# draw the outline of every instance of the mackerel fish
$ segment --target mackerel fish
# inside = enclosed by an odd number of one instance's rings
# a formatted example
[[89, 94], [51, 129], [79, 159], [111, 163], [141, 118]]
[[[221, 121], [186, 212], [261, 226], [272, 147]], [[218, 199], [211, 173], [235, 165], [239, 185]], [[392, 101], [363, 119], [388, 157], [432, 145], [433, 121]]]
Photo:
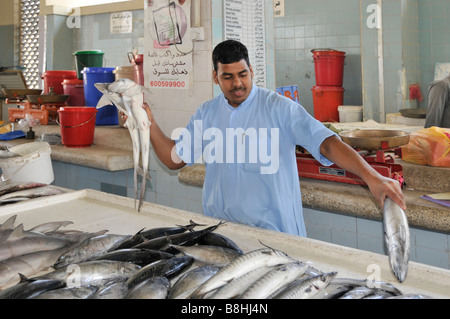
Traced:
[[242, 255], [236, 258], [203, 284], [193, 293], [192, 298], [202, 298], [205, 294], [226, 284], [235, 278], [240, 276], [256, 268], [266, 266], [270, 266], [292, 262], [296, 260], [281, 251], [269, 248], [261, 248]]
[[410, 254], [410, 236], [409, 227], [406, 215], [402, 208], [391, 199], [386, 197], [384, 202], [383, 213], [383, 221], [385, 238], [385, 242], [388, 252], [391, 269], [393, 273], [399, 282], [403, 282], [407, 275], [408, 265]]

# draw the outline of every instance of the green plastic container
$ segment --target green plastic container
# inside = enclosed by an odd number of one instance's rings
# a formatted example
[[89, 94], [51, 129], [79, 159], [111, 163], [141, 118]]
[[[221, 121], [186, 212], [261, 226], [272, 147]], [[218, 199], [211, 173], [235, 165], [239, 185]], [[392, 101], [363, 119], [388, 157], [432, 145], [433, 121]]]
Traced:
[[93, 50], [89, 51], [77, 51], [73, 53], [75, 60], [77, 76], [78, 79], [83, 79], [83, 75], [81, 72], [84, 68], [85, 67], [103, 67], [103, 60], [104, 54], [105, 53], [100, 50]]

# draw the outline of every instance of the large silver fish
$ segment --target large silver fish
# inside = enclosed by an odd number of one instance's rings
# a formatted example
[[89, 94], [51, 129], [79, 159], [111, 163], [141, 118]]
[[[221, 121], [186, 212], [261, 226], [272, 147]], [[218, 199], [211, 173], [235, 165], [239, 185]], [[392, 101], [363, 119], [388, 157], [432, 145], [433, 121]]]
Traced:
[[20, 278], [19, 274], [29, 277], [47, 269], [53, 265], [61, 254], [65, 252], [67, 248], [62, 248], [58, 249], [45, 251], [37, 251], [32, 253], [10, 258], [0, 262], [0, 290], [12, 284], [19, 282]]
[[385, 239], [385, 243], [387, 247], [391, 269], [399, 282], [403, 282], [406, 278], [410, 253], [410, 238], [409, 227], [406, 215], [402, 208], [398, 205], [390, 198], [386, 198], [384, 202], [383, 215], [383, 219]]
[[236, 258], [226, 266], [222, 268], [213, 276], [204, 283], [190, 296], [195, 299], [201, 298], [208, 293], [226, 284], [232, 280], [249, 272], [259, 267], [272, 266], [279, 264], [283, 264], [295, 261], [294, 259], [281, 251], [269, 248], [264, 248], [260, 249], [254, 250]]
[[[96, 83], [95, 87], [104, 94], [97, 104], [97, 109], [112, 103], [128, 117], [125, 124], [130, 133], [133, 149], [134, 171], [134, 178], [135, 200], [137, 197], [137, 175], [142, 170], [142, 179], [139, 199], [138, 212], [141, 209], [145, 192], [146, 180], [148, 176], [150, 145], [150, 122], [146, 113], [142, 106], [144, 102], [144, 95], [145, 87], [142, 86], [129, 79], [124, 78], [111, 83]], [[142, 169], [140, 167], [140, 159], [142, 162]]]

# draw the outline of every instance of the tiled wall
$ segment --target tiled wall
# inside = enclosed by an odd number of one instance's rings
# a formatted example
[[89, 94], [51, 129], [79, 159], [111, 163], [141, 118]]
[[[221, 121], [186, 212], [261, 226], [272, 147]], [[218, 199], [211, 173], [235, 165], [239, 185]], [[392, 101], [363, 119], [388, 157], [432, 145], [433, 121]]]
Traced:
[[313, 114], [313, 104], [311, 88], [316, 85], [314, 66], [311, 50], [321, 48], [330, 48], [346, 52], [344, 71], [344, 105], [362, 105], [360, 27], [359, 1], [355, 0], [326, 1], [298, 0], [285, 0], [285, 16], [274, 18], [275, 55], [276, 73], [276, 86], [298, 85], [300, 102], [310, 114]]
[[[55, 185], [75, 190], [86, 189], [92, 189], [115, 194], [127, 197], [134, 198], [134, 169], [113, 172], [55, 161], [52, 161], [55, 179], [53, 183]], [[153, 180], [147, 183], [145, 195], [145, 201], [198, 213], [202, 213], [201, 200], [201, 188], [182, 184], [178, 182], [178, 178], [176, 174], [169, 174], [159, 170], [151, 169], [150, 174]], [[140, 181], [138, 186], [140, 188]]]
[[450, 62], [450, 40], [448, 35], [450, 31], [450, 22], [448, 17], [450, 16], [450, 1], [442, 0], [418, 0], [419, 26], [420, 54], [420, 63], [421, 67], [420, 72], [422, 87], [422, 92], [424, 96], [424, 101], [421, 106], [426, 107], [428, 85], [434, 78], [434, 71], [436, 62]]
[[[381, 254], [385, 254], [383, 226], [381, 222], [372, 220], [347, 216], [305, 208], [304, 213], [308, 237], [340, 245], [370, 251]], [[411, 227], [410, 232], [411, 247], [410, 252], [410, 260], [447, 269], [450, 269], [450, 235]]]
[[[310, 50], [317, 48], [331, 48], [345, 51], [347, 55], [344, 70], [344, 105], [364, 105], [365, 118], [383, 121], [380, 115], [380, 99], [378, 73], [378, 33], [376, 28], [368, 28], [366, 22], [372, 12], [367, 8], [377, 2], [370, 0], [342, 0], [338, 1], [324, 0], [285, 0], [285, 17], [275, 18], [275, 42], [276, 86], [295, 84], [299, 86], [300, 103], [313, 115], [313, 105], [311, 87], [315, 85], [314, 66]], [[384, 90], [383, 99], [385, 106], [385, 113], [395, 113], [402, 108], [415, 107], [427, 107], [427, 89], [434, 77], [434, 70], [436, 62], [450, 62], [450, 42], [447, 35], [450, 30], [450, 23], [448, 17], [450, 10], [450, 2], [443, 0], [384, 0], [382, 4], [384, 75]], [[419, 83], [424, 98], [422, 102], [409, 99], [409, 85]]]

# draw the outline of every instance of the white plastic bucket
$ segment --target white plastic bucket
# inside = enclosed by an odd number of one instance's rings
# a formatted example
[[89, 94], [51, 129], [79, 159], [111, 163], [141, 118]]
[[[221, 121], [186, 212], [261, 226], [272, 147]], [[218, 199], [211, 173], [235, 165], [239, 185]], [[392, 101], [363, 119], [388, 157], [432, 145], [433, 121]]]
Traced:
[[51, 151], [49, 143], [45, 142], [30, 142], [15, 146], [8, 149], [13, 153], [20, 155], [18, 156], [4, 159], [0, 159], [0, 167], [2, 171], [1, 181], [20, 182], [33, 182], [49, 184], [53, 182], [54, 176], [51, 159], [50, 157]]
[[341, 105], [338, 108], [339, 118], [339, 122], [347, 123], [350, 122], [361, 122], [363, 119], [363, 113], [362, 106]]

